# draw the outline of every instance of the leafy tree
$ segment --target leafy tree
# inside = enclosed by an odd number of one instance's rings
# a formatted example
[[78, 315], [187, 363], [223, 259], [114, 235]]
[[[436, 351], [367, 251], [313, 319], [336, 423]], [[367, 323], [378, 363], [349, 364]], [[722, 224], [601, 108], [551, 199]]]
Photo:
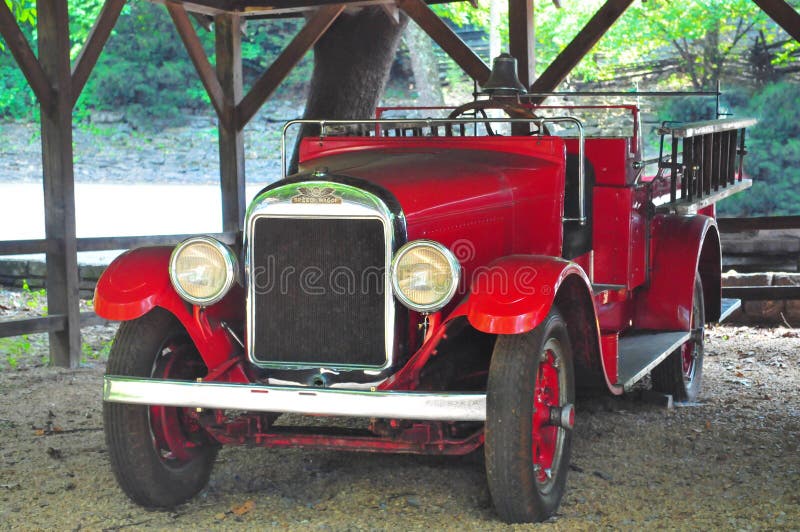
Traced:
[[[615, 79], [620, 65], [645, 64], [639, 71], [639, 77], [655, 73], [654, 80], [683, 85], [688, 81], [695, 90], [714, 88], [718, 80], [742, 78], [748, 65], [739, 58], [746, 56], [756, 37], [761, 34], [766, 44], [780, 43], [774, 52], [774, 61], [779, 64], [792, 60], [792, 54], [800, 48], [796, 41], [785, 39], [785, 33], [751, 0], [690, 0], [683, 2], [664, 0], [650, 0], [634, 3], [571, 74], [572, 79], [587, 82]], [[603, 0], [589, 0], [581, 2], [572, 2], [560, 10], [545, 1], [536, 3], [537, 70], [541, 72], [570, 41], [602, 4]], [[796, 9], [800, 1], [789, 1]]]
[[752, 189], [737, 195], [720, 203], [720, 214], [730, 216], [767, 216], [800, 214], [800, 116], [800, 84], [782, 82], [768, 86], [754, 97], [744, 114], [759, 118], [759, 124], [749, 130], [746, 139], [748, 153], [745, 158], [745, 171], [754, 181]]
[[6, 4], [14, 15], [19, 24], [25, 25], [34, 26], [36, 21], [36, 0], [5, 0]]

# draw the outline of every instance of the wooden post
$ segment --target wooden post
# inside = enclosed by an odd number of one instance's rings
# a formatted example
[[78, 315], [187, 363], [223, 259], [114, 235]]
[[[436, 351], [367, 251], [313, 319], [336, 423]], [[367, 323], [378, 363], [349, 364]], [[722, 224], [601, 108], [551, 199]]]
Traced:
[[39, 63], [55, 90], [53, 103], [41, 102], [41, 128], [43, 179], [45, 212], [45, 234], [48, 242], [47, 259], [47, 294], [49, 315], [66, 315], [65, 329], [49, 334], [51, 365], [75, 367], [80, 363], [81, 349], [79, 296], [74, 191], [72, 139], [72, 104], [69, 27], [67, 0], [37, 0]]
[[[526, 88], [530, 87], [535, 76], [534, 36], [534, 7], [533, 0], [508, 0], [508, 24], [510, 53], [517, 59], [519, 80]], [[514, 123], [512, 127], [512, 135], [525, 135], [530, 133], [529, 123], [522, 124]]]
[[530, 87], [535, 77], [535, 61], [534, 42], [535, 38], [534, 19], [534, 5], [533, 0], [508, 0], [508, 24], [510, 53], [517, 59], [519, 80], [526, 87]]
[[217, 75], [222, 89], [222, 114], [219, 121], [219, 144], [223, 231], [237, 231], [242, 229], [245, 212], [245, 170], [243, 134], [239, 126], [236, 109], [242, 97], [242, 74], [240, 16], [229, 14], [215, 16], [216, 64]]

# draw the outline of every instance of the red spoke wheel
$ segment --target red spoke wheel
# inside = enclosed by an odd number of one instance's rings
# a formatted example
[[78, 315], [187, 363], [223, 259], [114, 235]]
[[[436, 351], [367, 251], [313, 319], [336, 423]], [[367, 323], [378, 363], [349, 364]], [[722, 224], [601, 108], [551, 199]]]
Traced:
[[495, 508], [502, 519], [509, 523], [543, 521], [556, 512], [565, 489], [571, 449], [575, 390], [572, 351], [565, 321], [554, 307], [544, 321], [534, 330], [525, 334], [498, 337], [492, 358], [487, 389], [487, 410], [485, 450], [487, 479]]
[[691, 338], [682, 346], [669, 355], [663, 362], [652, 371], [652, 386], [655, 391], [671, 394], [676, 401], [685, 402], [695, 401], [701, 388], [704, 347], [705, 316], [704, 307], [703, 288], [700, 276], [696, 273], [694, 285], [691, 321]]
[[[191, 498], [207, 484], [217, 452], [218, 446], [198, 423], [191, 409], [171, 407], [104, 403], [103, 408], [105, 434], [112, 468], [121, 488], [135, 502], [146, 507], [171, 508]], [[167, 311], [157, 308], [140, 318], [121, 324], [110, 354], [106, 372], [110, 375], [187, 380], [193, 380], [206, 374], [207, 370], [190, 339], [178, 321]]]

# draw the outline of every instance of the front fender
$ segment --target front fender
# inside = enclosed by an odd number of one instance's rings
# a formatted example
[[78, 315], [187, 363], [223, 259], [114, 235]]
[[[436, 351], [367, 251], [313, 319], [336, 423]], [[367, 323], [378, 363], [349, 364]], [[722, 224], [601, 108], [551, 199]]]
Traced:
[[[241, 289], [237, 286], [220, 302], [202, 311], [181, 299], [170, 283], [168, 268], [173, 247], [160, 246], [139, 248], [125, 252], [114, 260], [100, 277], [95, 290], [94, 307], [97, 315], [112, 321], [127, 321], [139, 318], [157, 306], [168, 310], [179, 320], [191, 338], [210, 371], [226, 361], [240, 349], [234, 345], [229, 335], [221, 325], [223, 321], [233, 324], [243, 323], [244, 298]], [[247, 381], [242, 372], [236, 371], [229, 373], [228, 378], [237, 381]]]
[[588, 293], [591, 294], [591, 284], [585, 273], [578, 265], [565, 260], [548, 256], [528, 255], [512, 255], [494, 261], [484, 268], [478, 270], [474, 273], [469, 296], [465, 303], [462, 311], [467, 317], [471, 325], [480, 331], [492, 334], [520, 334], [534, 329], [548, 314], [561, 284], [569, 276], [578, 275], [586, 286]]
[[178, 297], [178, 301], [182, 302], [171, 286], [168, 273], [169, 261], [173, 247], [161, 246], [157, 247], [145, 247], [127, 251], [115, 259], [102, 274], [95, 289], [94, 306], [95, 312], [103, 318], [114, 321], [128, 321], [142, 316], [157, 306], [164, 306], [164, 302]]

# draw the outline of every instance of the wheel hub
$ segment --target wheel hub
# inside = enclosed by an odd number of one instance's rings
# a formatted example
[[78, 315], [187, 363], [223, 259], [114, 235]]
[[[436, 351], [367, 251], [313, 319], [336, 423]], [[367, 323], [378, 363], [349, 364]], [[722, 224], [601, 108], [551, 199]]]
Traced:
[[574, 426], [574, 407], [570, 404], [560, 405], [559, 363], [556, 353], [549, 348], [541, 356], [535, 383], [532, 428], [532, 455], [533, 467], [537, 480], [542, 483], [548, 482], [552, 477], [552, 471], [557, 450], [559, 435], [559, 428], [570, 429]]

